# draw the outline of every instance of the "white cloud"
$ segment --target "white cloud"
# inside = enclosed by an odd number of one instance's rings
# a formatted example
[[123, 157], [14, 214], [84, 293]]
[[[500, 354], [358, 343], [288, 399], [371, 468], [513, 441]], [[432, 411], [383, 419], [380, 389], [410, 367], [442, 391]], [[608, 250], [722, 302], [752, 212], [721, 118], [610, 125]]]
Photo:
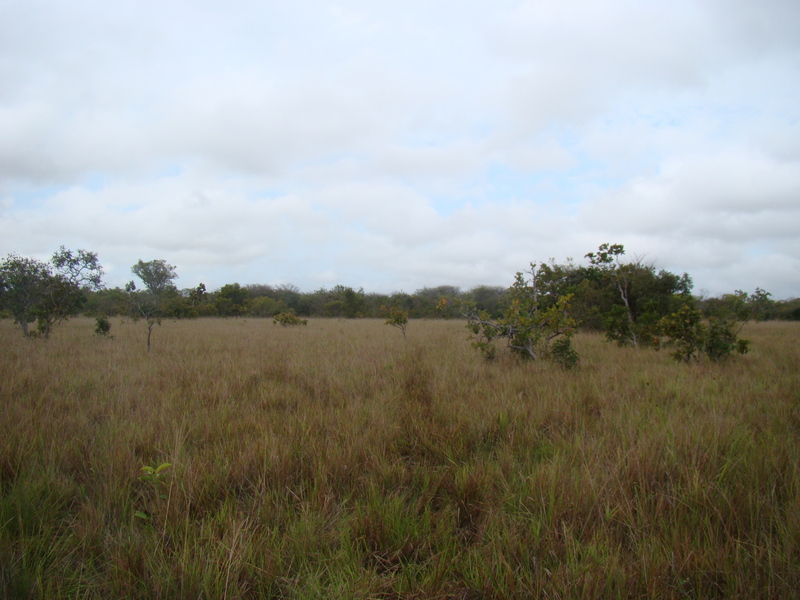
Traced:
[[591, 1], [408, 2], [401, 4], [361, 1], [279, 3], [244, 1], [102, 3], [91, 0], [62, 3], [40, 0], [0, 6], [0, 251], [45, 256], [62, 244], [97, 250], [116, 284], [129, 277], [129, 266], [139, 258], [164, 258], [175, 264], [187, 286], [202, 277], [210, 287], [233, 281], [293, 282], [303, 288], [341, 283], [386, 290], [437, 285], [509, 284], [514, 273], [532, 260], [579, 258], [603, 241], [619, 242], [669, 268], [693, 273], [698, 286], [716, 292], [762, 285], [779, 296], [800, 295], [794, 225], [800, 221], [800, 145], [797, 140], [800, 40], [795, 32], [800, 5], [786, 1], [681, 0], [667, 4], [629, 0]]

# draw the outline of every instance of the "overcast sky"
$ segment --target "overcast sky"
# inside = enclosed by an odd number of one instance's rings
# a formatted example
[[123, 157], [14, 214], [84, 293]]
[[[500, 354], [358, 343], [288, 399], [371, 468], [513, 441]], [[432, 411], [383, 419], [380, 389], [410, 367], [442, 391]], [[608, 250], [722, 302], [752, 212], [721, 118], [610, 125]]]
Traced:
[[61, 245], [97, 251], [111, 286], [124, 285], [136, 260], [164, 259], [177, 266], [179, 288], [205, 283], [210, 291], [228, 283], [291, 283], [306, 291], [340, 284], [387, 292], [441, 285], [506, 285], [532, 261], [581, 259], [603, 242], [624, 243], [629, 255], [693, 277], [697, 293], [717, 294], [760, 286], [779, 298], [800, 297], [800, 5], [797, 0], [468, 0], [340, 1], [0, 0], [0, 257], [12, 253], [46, 259]]

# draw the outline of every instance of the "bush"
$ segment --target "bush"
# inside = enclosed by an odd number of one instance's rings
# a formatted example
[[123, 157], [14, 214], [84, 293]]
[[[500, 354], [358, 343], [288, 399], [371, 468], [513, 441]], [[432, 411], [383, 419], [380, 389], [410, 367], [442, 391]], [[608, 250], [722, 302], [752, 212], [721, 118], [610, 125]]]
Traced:
[[301, 319], [292, 313], [284, 312], [274, 316], [273, 320], [273, 324], [279, 324], [283, 326], [303, 326], [307, 325], [307, 320]]
[[[568, 315], [572, 294], [548, 298], [539, 293], [539, 283], [542, 267], [537, 270], [536, 265], [532, 263], [529, 280], [523, 272], [517, 273], [515, 281], [509, 290], [508, 298], [510, 302], [501, 318], [494, 320], [486, 310], [478, 311], [473, 304], [461, 303], [462, 313], [467, 319], [467, 327], [472, 333], [473, 347], [480, 350], [489, 361], [496, 356], [495, 340], [505, 339], [509, 350], [525, 358], [533, 359], [558, 357], [564, 364], [577, 362], [577, 355], [568, 343], [577, 326], [576, 321]], [[560, 338], [565, 342], [560, 345], [556, 354], [550, 351], [549, 344]]]
[[563, 367], [564, 369], [569, 370], [577, 366], [579, 359], [578, 353], [573, 349], [570, 338], [561, 338], [553, 343], [552, 349], [550, 353], [550, 357], [553, 362]]
[[403, 310], [395, 306], [388, 308], [384, 305], [381, 311], [388, 315], [385, 324], [390, 325], [399, 329], [402, 333], [405, 340], [406, 338], [406, 330], [408, 322], [408, 311]]
[[743, 354], [749, 350], [749, 341], [738, 338], [737, 322], [732, 318], [711, 317], [706, 324], [700, 310], [685, 304], [681, 309], [661, 320], [659, 329], [666, 338], [663, 343], [674, 348], [672, 355], [676, 361], [689, 362], [693, 359], [697, 360], [700, 353], [705, 354], [713, 363], [727, 359], [735, 352]]
[[110, 333], [111, 328], [111, 324], [106, 316], [98, 316], [96, 319], [96, 324], [95, 333], [101, 336], [108, 337]]

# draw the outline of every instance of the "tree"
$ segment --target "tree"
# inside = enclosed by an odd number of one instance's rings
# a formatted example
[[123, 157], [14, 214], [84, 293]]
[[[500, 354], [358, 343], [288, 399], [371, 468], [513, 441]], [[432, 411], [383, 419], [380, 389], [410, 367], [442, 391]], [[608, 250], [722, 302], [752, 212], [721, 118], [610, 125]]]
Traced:
[[147, 290], [137, 291], [135, 281], [131, 281], [125, 286], [130, 298], [130, 307], [133, 319], [144, 318], [148, 326], [147, 349], [149, 353], [151, 347], [151, 336], [154, 325], [161, 325], [161, 318], [164, 314], [164, 306], [169, 297], [175, 295], [177, 291], [173, 283], [177, 276], [175, 267], [160, 259], [145, 262], [140, 259], [132, 268], [132, 272], [142, 281]]
[[239, 316], [245, 313], [245, 301], [249, 298], [250, 294], [249, 290], [236, 283], [231, 284], [226, 284], [215, 293], [214, 303], [220, 316]]
[[771, 306], [772, 318], [776, 319], [800, 321], [800, 299], [794, 298], [783, 300], [773, 301]]
[[37, 318], [48, 281], [52, 276], [48, 264], [33, 259], [25, 258], [11, 253], [0, 265], [0, 299], [3, 307], [9, 311], [14, 318], [14, 322], [20, 324], [25, 337], [29, 337], [31, 333], [28, 326]]
[[495, 286], [481, 285], [471, 289], [465, 294], [465, 298], [473, 302], [478, 310], [485, 310], [493, 318], [501, 318], [507, 300], [507, 289], [500, 286]]
[[205, 284], [201, 282], [197, 287], [192, 289], [188, 292], [188, 296], [190, 299], [192, 307], [201, 304], [204, 300], [207, 293]]
[[72, 251], [61, 246], [48, 263], [11, 254], [0, 265], [0, 299], [22, 329], [26, 338], [35, 334], [29, 330], [29, 323], [37, 321], [37, 334], [47, 339], [56, 325], [79, 312], [86, 302], [86, 291], [99, 289], [102, 284], [103, 270], [95, 253], [82, 250]]
[[624, 323], [619, 323], [611, 330], [617, 341], [623, 344], [630, 341], [635, 347], [638, 343], [636, 328], [630, 301], [629, 276], [632, 269], [632, 265], [623, 265], [619, 257], [625, 253], [624, 245], [603, 243], [598, 249], [597, 253], [592, 252], [585, 254], [590, 261], [591, 265], [607, 276], [617, 290], [624, 307], [624, 311], [618, 311], [624, 313]]
[[165, 260], [154, 260], [145, 262], [140, 259], [132, 268], [132, 272], [141, 279], [151, 296], [156, 299], [163, 299], [167, 292], [174, 289], [173, 281], [177, 278], [176, 267], [168, 264]]
[[456, 318], [460, 316], [459, 307], [463, 304], [461, 291], [458, 287], [447, 285], [444, 285], [433, 288], [425, 287], [415, 291], [412, 297], [413, 301], [413, 308], [410, 312], [410, 316], [417, 318]]
[[327, 301], [324, 306], [325, 315], [333, 317], [342, 317], [350, 319], [364, 317], [366, 309], [366, 296], [363, 289], [355, 290], [349, 286], [337, 285], [327, 295]]
[[98, 290], [102, 284], [103, 269], [99, 263], [97, 254], [80, 249], [74, 252], [61, 246], [58, 252], [54, 253], [51, 259], [54, 272], [47, 287], [38, 319], [38, 330], [47, 339], [56, 324], [78, 313], [86, 302], [86, 290]]
[[691, 304], [692, 279], [686, 274], [679, 276], [664, 270], [656, 271], [655, 267], [639, 260], [624, 264], [621, 257], [625, 254], [624, 246], [617, 244], [602, 244], [596, 253], [591, 252], [586, 255], [592, 265], [585, 271], [588, 284], [577, 294], [583, 298], [591, 297], [594, 307], [589, 311], [582, 311], [581, 317], [586, 317], [605, 332], [607, 338], [621, 345], [651, 345], [657, 335], [659, 321], [664, 317], [673, 313], [685, 304]]
[[129, 311], [130, 298], [124, 289], [116, 288], [107, 288], [87, 293], [87, 301], [83, 308], [83, 313], [95, 316], [101, 315], [106, 316], [126, 315]]
[[718, 362], [730, 357], [734, 351], [743, 354], [749, 350], [749, 341], [738, 337], [741, 327], [737, 331], [735, 318], [713, 316], [707, 322], [703, 322], [703, 316], [700, 310], [687, 304], [674, 313], [663, 318], [658, 325], [664, 338], [663, 344], [673, 348], [672, 356], [676, 361], [689, 362], [693, 359], [697, 360], [700, 353], [705, 354], [712, 362]]
[[306, 299], [306, 295], [302, 294], [296, 286], [289, 284], [283, 284], [276, 287], [274, 299], [282, 301], [287, 307], [299, 315], [309, 316], [310, 311]]
[[753, 294], [749, 295], [741, 290], [737, 290], [732, 294], [726, 294], [718, 298], [712, 298], [703, 300], [700, 307], [705, 316], [729, 319], [735, 319], [742, 322], [753, 320], [757, 321], [764, 320], [774, 309], [775, 302], [771, 298], [771, 294], [757, 287]]
[[282, 300], [276, 300], [267, 296], [260, 296], [246, 301], [246, 309], [247, 315], [255, 317], [270, 317], [288, 311], [288, 308]]

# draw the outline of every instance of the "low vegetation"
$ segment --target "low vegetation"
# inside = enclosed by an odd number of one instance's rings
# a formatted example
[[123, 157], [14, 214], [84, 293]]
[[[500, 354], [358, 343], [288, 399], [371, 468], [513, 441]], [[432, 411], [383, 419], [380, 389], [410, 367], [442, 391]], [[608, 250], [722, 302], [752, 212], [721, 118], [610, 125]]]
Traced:
[[142, 326], [112, 316], [111, 335], [96, 335], [94, 318], [72, 318], [50, 340], [24, 338], [10, 319], [0, 322], [0, 598], [383, 598], [387, 599], [626, 598], [790, 598], [800, 587], [800, 328], [796, 323], [749, 323], [750, 352], [731, 361], [677, 363], [666, 353], [607, 342], [601, 333], [576, 332], [571, 340], [581, 360], [571, 371], [503, 352], [489, 363], [470, 347], [463, 321], [414, 321], [405, 342], [381, 320], [310, 319], [306, 327], [272, 327], [272, 319], [180, 320], [163, 327], [151, 352], [146, 351]]
[[[570, 368], [577, 363], [577, 353], [571, 348], [571, 340], [579, 323], [568, 314], [572, 295], [545, 294], [541, 291], [543, 272], [547, 273], [548, 268], [532, 264], [529, 273], [517, 273], [515, 281], [509, 290], [508, 306], [500, 318], [494, 320], [487, 310], [481, 310], [472, 302], [456, 301], [460, 311], [467, 320], [467, 328], [471, 333], [472, 346], [481, 352], [486, 359], [493, 360], [497, 355], [497, 340], [505, 340], [507, 349], [527, 359], [552, 358]], [[448, 306], [447, 300], [443, 299], [441, 305], [444, 309]], [[572, 357], [570, 361], [560, 360], [568, 356]], [[551, 352], [551, 344], [556, 353]]]
[[307, 319], [301, 319], [295, 315], [291, 313], [280, 313], [273, 318], [273, 324], [279, 324], [285, 327], [288, 326], [307, 326]]

